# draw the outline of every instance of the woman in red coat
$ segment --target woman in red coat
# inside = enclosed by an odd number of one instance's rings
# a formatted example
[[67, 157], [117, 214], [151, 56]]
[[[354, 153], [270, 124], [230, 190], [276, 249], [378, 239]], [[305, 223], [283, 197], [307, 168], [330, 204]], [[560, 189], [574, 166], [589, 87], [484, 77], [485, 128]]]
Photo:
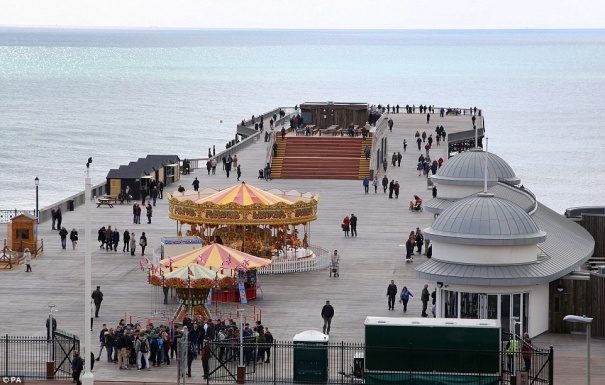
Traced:
[[346, 216], [343, 221], [342, 226], [342, 228], [345, 234], [345, 238], [349, 236], [350, 226], [350, 220], [349, 216]]

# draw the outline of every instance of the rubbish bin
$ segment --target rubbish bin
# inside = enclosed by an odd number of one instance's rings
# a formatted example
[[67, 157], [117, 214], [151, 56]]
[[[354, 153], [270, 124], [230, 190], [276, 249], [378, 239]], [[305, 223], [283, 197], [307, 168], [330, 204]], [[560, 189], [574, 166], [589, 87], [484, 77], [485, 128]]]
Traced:
[[73, 200], [69, 200], [67, 201], [68, 211], [74, 211], [75, 205], [75, 201]]
[[310, 330], [295, 335], [293, 339], [293, 347], [294, 369], [293, 382], [316, 383], [327, 383], [328, 379], [328, 345], [329, 337], [318, 331]]
[[354, 356], [353, 367], [353, 375], [357, 378], [361, 378], [363, 377], [364, 365], [364, 352], [356, 352]]

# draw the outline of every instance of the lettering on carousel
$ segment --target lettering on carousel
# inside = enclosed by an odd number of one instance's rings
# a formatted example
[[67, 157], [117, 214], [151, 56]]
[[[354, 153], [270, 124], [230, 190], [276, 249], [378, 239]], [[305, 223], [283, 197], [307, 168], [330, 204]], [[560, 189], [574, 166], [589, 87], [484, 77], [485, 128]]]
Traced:
[[313, 208], [311, 207], [307, 208], [295, 209], [295, 217], [305, 217], [313, 215]]
[[240, 214], [238, 211], [234, 210], [206, 210], [205, 213], [205, 217], [211, 219], [240, 219]]
[[253, 211], [252, 214], [252, 219], [285, 219], [287, 216], [284, 210], [264, 210], [262, 211]]
[[198, 216], [196, 214], [196, 210], [192, 208], [186, 206], [182, 206], [174, 205], [172, 208], [173, 213], [180, 216], [194, 217]]

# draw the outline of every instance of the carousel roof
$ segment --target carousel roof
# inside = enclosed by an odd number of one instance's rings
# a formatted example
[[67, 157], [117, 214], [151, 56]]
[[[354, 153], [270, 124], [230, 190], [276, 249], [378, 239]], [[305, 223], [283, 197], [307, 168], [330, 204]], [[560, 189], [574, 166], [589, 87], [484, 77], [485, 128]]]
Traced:
[[175, 268], [192, 264], [198, 264], [202, 266], [215, 268], [238, 269], [243, 270], [263, 267], [271, 264], [271, 260], [263, 258], [256, 257], [238, 250], [219, 244], [211, 244], [206, 246], [188, 251], [184, 253], [164, 259], [159, 263], [164, 267], [169, 267], [172, 261], [172, 267]]
[[243, 206], [255, 204], [272, 205], [280, 202], [291, 205], [292, 201], [288, 200], [242, 182], [242, 183], [226, 189], [196, 201], [197, 203], [210, 202], [219, 205], [226, 205], [231, 203], [235, 203]]

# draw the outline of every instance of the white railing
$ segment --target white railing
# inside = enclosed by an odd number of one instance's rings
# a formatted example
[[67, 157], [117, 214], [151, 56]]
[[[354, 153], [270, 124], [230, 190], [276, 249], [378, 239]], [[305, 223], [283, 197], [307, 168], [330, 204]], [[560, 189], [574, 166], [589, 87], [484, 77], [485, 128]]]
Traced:
[[311, 245], [310, 248], [314, 251], [314, 255], [310, 257], [298, 259], [294, 259], [274, 260], [271, 265], [258, 269], [258, 274], [279, 274], [312, 271], [324, 269], [328, 267], [330, 263], [330, 256], [327, 250], [320, 247]]

